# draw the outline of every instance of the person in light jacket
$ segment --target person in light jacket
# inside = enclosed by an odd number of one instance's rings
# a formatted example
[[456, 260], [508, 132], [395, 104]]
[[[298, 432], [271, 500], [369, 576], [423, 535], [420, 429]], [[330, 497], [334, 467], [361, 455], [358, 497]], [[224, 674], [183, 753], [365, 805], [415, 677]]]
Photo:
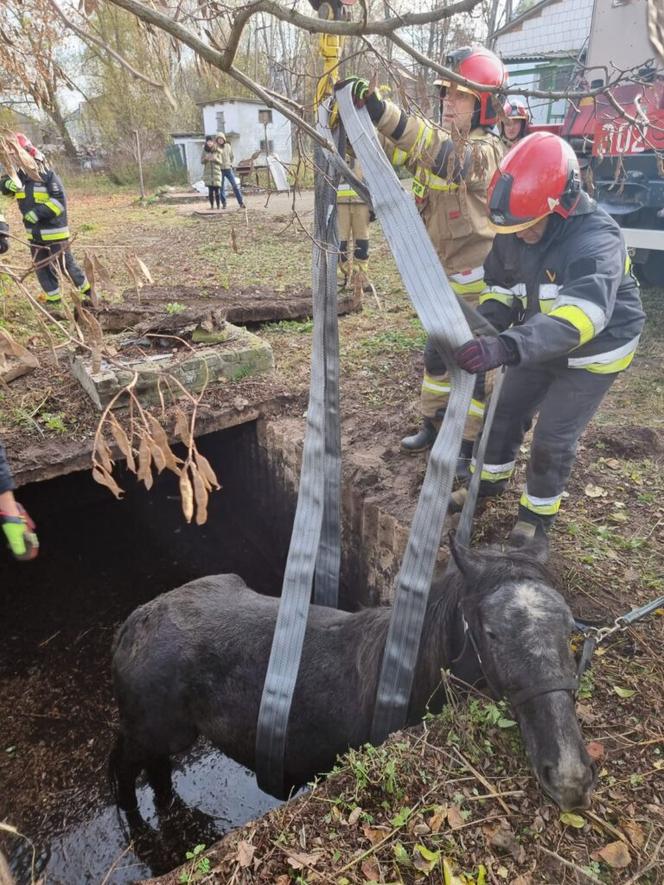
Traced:
[[225, 209], [226, 201], [224, 192], [226, 180], [230, 183], [240, 208], [245, 208], [241, 192], [233, 172], [234, 156], [231, 145], [227, 141], [224, 132], [217, 133], [216, 142], [221, 154], [222, 183], [221, 181], [221, 200]]

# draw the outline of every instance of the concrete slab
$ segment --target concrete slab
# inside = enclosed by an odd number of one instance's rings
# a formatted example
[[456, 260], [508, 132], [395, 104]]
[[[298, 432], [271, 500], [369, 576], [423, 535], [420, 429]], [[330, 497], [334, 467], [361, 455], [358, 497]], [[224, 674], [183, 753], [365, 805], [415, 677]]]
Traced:
[[[90, 357], [77, 355], [72, 358], [71, 370], [98, 410], [103, 410], [118, 392], [128, 385], [137, 373], [134, 390], [140, 401], [146, 405], [160, 402], [159, 381], [167, 371], [191, 392], [198, 393], [207, 384], [212, 386], [215, 382], [235, 380], [267, 372], [274, 368], [274, 358], [270, 345], [245, 329], [227, 324], [225, 340], [209, 346], [195, 347], [194, 351], [181, 350], [130, 357], [119, 356], [114, 363], [102, 360], [100, 372], [93, 372]], [[125, 405], [122, 397], [117, 405]], [[162, 394], [167, 386], [161, 384]]]

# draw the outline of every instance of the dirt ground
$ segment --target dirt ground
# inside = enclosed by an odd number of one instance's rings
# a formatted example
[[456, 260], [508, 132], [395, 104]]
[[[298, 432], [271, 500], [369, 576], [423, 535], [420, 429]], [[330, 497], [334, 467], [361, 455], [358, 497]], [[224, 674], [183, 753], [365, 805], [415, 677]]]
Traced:
[[[347, 757], [334, 778], [312, 793], [233, 836], [210, 853], [210, 873], [192, 860], [180, 881], [227, 883], [383, 882], [540, 883], [654, 883], [664, 881], [664, 735], [662, 709], [664, 623], [660, 612], [646, 623], [618, 635], [597, 654], [578, 701], [585, 734], [600, 756], [600, 778], [592, 810], [566, 822], [535, 788], [513, 729], [498, 727], [493, 705], [476, 702], [390, 741], [383, 748]], [[664, 477], [664, 291], [645, 291], [648, 324], [634, 366], [616, 382], [582, 443], [561, 514], [552, 537], [553, 559], [562, 590], [578, 616], [608, 621], [664, 591]], [[157, 287], [172, 287], [172, 302], [187, 304], [187, 294], [271, 286], [277, 296], [310, 286], [310, 195], [302, 198], [294, 215], [287, 199], [249, 196], [247, 213], [231, 208], [210, 219], [189, 205], [137, 204], [127, 193], [72, 190], [71, 201], [75, 254], [93, 253], [109, 270], [113, 282], [102, 291], [109, 303], [119, 303], [134, 281], [125, 263], [135, 254], [145, 262]], [[372, 230], [371, 272], [380, 303], [366, 297], [364, 310], [340, 319], [343, 442], [355, 483], [382, 508], [402, 518], [412, 513], [425, 467], [425, 457], [407, 458], [399, 453], [399, 438], [416, 426], [423, 332], [404, 294], [380, 230]], [[16, 338], [39, 353], [43, 367], [0, 391], [0, 433], [18, 475], [32, 476], [39, 463], [89, 449], [98, 416], [68, 371], [62, 348], [58, 366], [51, 355], [63, 339], [53, 332], [51, 344], [25, 298], [4, 278], [0, 321]], [[286, 321], [261, 326], [259, 332], [273, 347], [278, 370], [271, 378], [237, 380], [206, 392], [202, 415], [269, 401], [277, 412], [303, 415], [309, 379], [310, 321]], [[504, 539], [514, 519], [528, 443], [510, 493], [488, 505], [476, 519], [475, 544]], [[27, 250], [15, 241], [8, 259], [13, 269], [27, 268]], [[14, 233], [20, 230], [14, 211], [8, 214]], [[26, 285], [36, 295], [34, 278], [26, 277]]]

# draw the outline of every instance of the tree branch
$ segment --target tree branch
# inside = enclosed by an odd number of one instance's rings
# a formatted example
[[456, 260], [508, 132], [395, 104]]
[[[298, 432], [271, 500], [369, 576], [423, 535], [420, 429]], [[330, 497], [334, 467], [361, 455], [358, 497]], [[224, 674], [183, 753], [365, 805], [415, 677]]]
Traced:
[[153, 80], [133, 67], [126, 59], [102, 40], [94, 35], [84, 30], [66, 16], [55, 0], [46, 0], [50, 5], [67, 27], [87, 43], [99, 47], [116, 61], [134, 77], [163, 92], [174, 110], [178, 109], [177, 105], [168, 87], [163, 83]]

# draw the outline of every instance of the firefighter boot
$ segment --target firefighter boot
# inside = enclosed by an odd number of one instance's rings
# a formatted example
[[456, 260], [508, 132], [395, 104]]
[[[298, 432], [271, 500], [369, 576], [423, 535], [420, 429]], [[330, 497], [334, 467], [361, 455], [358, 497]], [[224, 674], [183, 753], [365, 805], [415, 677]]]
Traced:
[[456, 479], [460, 481], [469, 482], [471, 477], [471, 472], [470, 468], [474, 445], [474, 440], [470, 439], [463, 439], [461, 445], [456, 471]]
[[547, 562], [549, 554], [549, 547], [548, 532], [553, 521], [553, 517], [543, 517], [532, 513], [521, 506], [519, 512], [519, 517], [510, 534], [507, 543], [511, 547], [530, 554], [541, 561]]
[[431, 418], [424, 418], [421, 426], [417, 433], [406, 437], [401, 440], [401, 449], [410, 454], [414, 454], [426, 451], [432, 447], [436, 439], [439, 425], [437, 426]]

